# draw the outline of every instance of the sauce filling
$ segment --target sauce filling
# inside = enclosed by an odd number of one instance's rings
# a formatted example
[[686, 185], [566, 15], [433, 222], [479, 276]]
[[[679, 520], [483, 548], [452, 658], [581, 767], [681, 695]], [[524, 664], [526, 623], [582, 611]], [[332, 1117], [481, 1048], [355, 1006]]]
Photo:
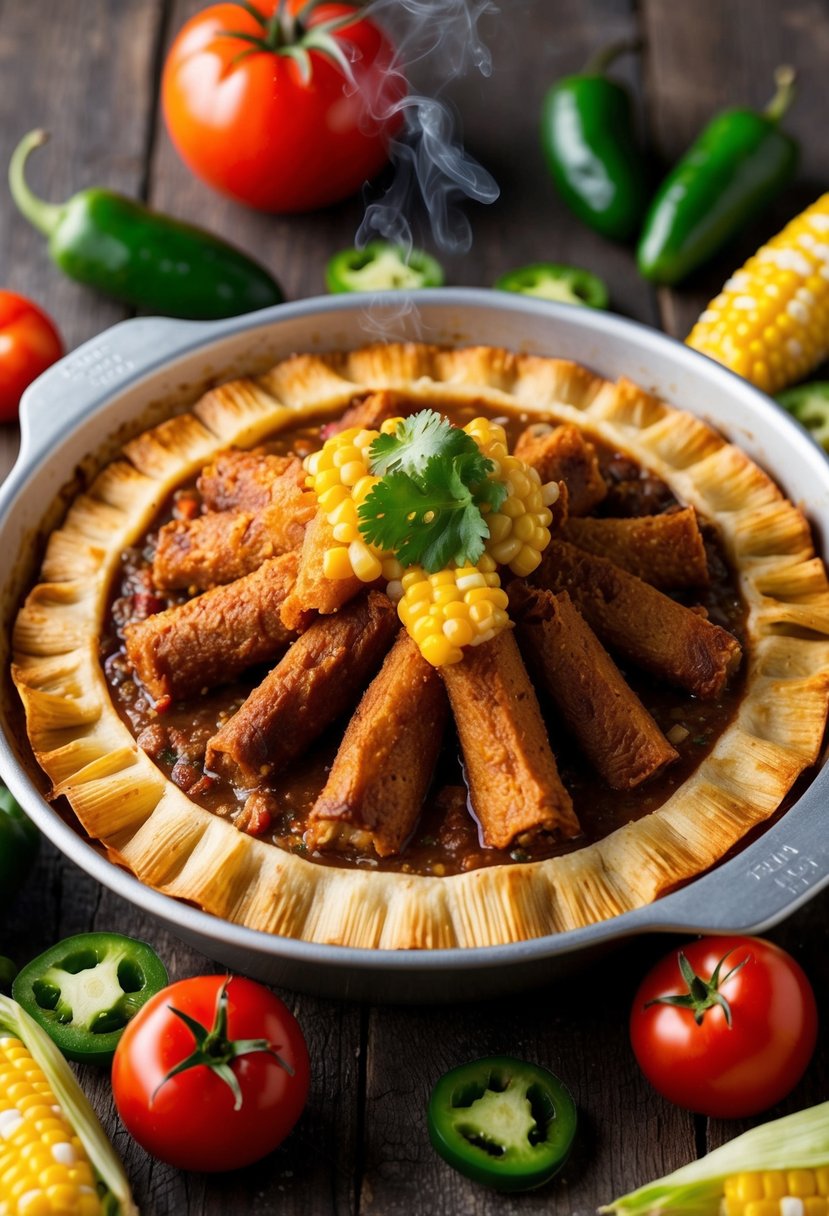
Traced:
[[[450, 723], [418, 826], [401, 854], [383, 859], [345, 852], [310, 852], [305, 841], [307, 817], [325, 783], [347, 722], [337, 722], [296, 762], [257, 789], [240, 789], [204, 768], [205, 745], [263, 678], [269, 668], [253, 668], [237, 681], [172, 704], [159, 713], [133, 673], [124, 648], [124, 627], [186, 600], [186, 593], [162, 592], [153, 585], [152, 565], [158, 529], [169, 520], [193, 518], [202, 508], [195, 484], [183, 486], [164, 507], [140, 543], [125, 552], [112, 586], [101, 642], [101, 660], [115, 707], [139, 743], [166, 776], [200, 806], [231, 821], [240, 829], [319, 864], [366, 867], [435, 876], [451, 875], [485, 866], [539, 861], [584, 847], [658, 808], [689, 778], [733, 719], [744, 690], [744, 675], [739, 670], [716, 701], [702, 701], [619, 662], [624, 677], [678, 752], [678, 759], [660, 774], [631, 791], [609, 790], [580, 752], [542, 689], [536, 688], [559, 770], [583, 829], [579, 837], [563, 842], [541, 834], [524, 846], [503, 850], [485, 847], [467, 794], [457, 737]], [[678, 504], [667, 484], [626, 456], [591, 436], [609, 492], [594, 514], [616, 518], [658, 514]], [[744, 644], [746, 611], [713, 524], [700, 520], [710, 571], [710, 586], [671, 596], [681, 603], [703, 609], [711, 622], [729, 631]], [[453, 423], [462, 426], [479, 414], [498, 420], [506, 429], [511, 448], [526, 425], [555, 420], [543, 414], [495, 410], [480, 400], [443, 409]], [[321, 423], [282, 432], [264, 447], [269, 453], [305, 456], [321, 447]]]

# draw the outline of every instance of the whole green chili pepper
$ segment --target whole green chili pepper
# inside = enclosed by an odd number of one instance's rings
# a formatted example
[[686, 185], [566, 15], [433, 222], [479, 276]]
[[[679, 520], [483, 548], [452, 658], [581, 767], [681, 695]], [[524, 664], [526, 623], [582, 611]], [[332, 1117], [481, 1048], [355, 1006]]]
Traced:
[[9, 790], [0, 784], [0, 907], [5, 906], [25, 879], [34, 862], [38, 850], [40, 837], [37, 828], [25, 814]]
[[637, 251], [639, 271], [647, 280], [663, 284], [675, 284], [708, 259], [792, 180], [798, 160], [798, 145], [777, 126], [793, 100], [795, 73], [790, 67], [780, 67], [774, 75], [778, 91], [762, 113], [741, 107], [723, 111], [710, 122], [659, 188], [646, 218]]
[[636, 49], [637, 43], [619, 42], [605, 48], [592, 58], [581, 73], [563, 78], [550, 88], [544, 99], [541, 123], [542, 146], [550, 173], [562, 199], [581, 220], [604, 236], [622, 241], [632, 238], [638, 230], [648, 202], [648, 173], [643, 153], [636, 135], [630, 94], [625, 86], [608, 78], [604, 72], [621, 53]]
[[58, 206], [34, 197], [25, 180], [24, 169], [30, 152], [48, 139], [47, 133], [37, 130], [25, 136], [14, 151], [9, 168], [10, 189], [17, 207], [34, 226], [49, 238], [50, 257], [65, 274], [123, 302], [169, 316], [197, 319], [211, 319], [237, 315], [283, 301], [282, 291], [270, 274], [240, 251], [202, 229], [153, 211], [135, 201], [106, 189], [88, 188]]

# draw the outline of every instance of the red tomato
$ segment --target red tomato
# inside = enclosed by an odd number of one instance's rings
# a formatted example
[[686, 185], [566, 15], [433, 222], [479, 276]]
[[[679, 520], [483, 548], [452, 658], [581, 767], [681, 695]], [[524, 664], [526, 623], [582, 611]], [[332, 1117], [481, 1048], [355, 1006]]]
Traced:
[[[113, 1059], [112, 1083], [116, 1107], [130, 1134], [152, 1155], [184, 1170], [223, 1171], [253, 1163], [277, 1147], [292, 1129], [305, 1106], [309, 1084], [309, 1058], [300, 1026], [282, 1001], [262, 986], [244, 978], [215, 975], [184, 979], [162, 990], [127, 1024]], [[172, 1077], [170, 1073], [197, 1049], [195, 1033], [172, 1009], [189, 1016], [208, 1030], [220, 1023], [222, 990], [226, 984], [226, 1037], [219, 1042], [239, 1044], [239, 1040], [265, 1040], [279, 1056], [260, 1048], [237, 1056], [228, 1065], [238, 1084], [238, 1095], [214, 1068], [200, 1062]], [[211, 1059], [217, 1060], [215, 1039]]]
[[[169, 134], [182, 159], [195, 174], [222, 192], [253, 207], [271, 212], [296, 212], [322, 207], [353, 194], [386, 164], [390, 138], [400, 125], [401, 115], [393, 109], [407, 89], [401, 73], [393, 65], [395, 51], [379, 27], [357, 15], [344, 26], [329, 32], [334, 54], [318, 49], [302, 50], [302, 39], [309, 31], [314, 38], [327, 23], [356, 12], [351, 5], [323, 2], [300, 22], [293, 19], [303, 0], [290, 0], [284, 18], [287, 30], [277, 23], [273, 33], [246, 8], [234, 3], [216, 4], [195, 15], [180, 31], [167, 57], [162, 78], [162, 106]], [[256, 7], [268, 18], [277, 8], [276, 0], [265, 0]], [[285, 47], [306, 56], [307, 79], [301, 62], [285, 52]], [[345, 69], [336, 59], [345, 55]]]
[[10, 291], [0, 290], [0, 423], [16, 419], [21, 396], [26, 387], [63, 354], [63, 345], [55, 326], [45, 313], [24, 297]]
[[[701, 939], [665, 957], [647, 974], [634, 999], [630, 1021], [631, 1044], [641, 1069], [654, 1088], [670, 1101], [696, 1112], [713, 1117], [737, 1118], [763, 1111], [787, 1095], [802, 1076], [813, 1053], [817, 1037], [817, 1008], [810, 982], [793, 958], [774, 944], [757, 938], [728, 937]], [[647, 1004], [664, 997], [689, 996], [689, 985], [683, 978], [679, 964], [679, 953], [684, 954], [695, 975], [708, 984], [722, 959], [718, 990], [730, 1008], [731, 1026], [723, 1007], [715, 1003], [695, 1015], [693, 1009], [665, 1003]], [[700, 997], [704, 997], [704, 987], [693, 984]]]

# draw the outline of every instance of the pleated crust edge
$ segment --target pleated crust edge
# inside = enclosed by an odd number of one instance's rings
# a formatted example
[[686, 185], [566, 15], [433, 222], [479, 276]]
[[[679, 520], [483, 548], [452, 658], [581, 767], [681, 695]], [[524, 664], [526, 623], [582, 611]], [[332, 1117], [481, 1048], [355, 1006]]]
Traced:
[[[696, 417], [669, 406], [628, 381], [610, 382], [567, 360], [518, 355], [489, 346], [449, 350], [422, 344], [376, 345], [336, 355], [291, 357], [256, 379], [239, 379], [210, 391], [185, 413], [135, 438], [71, 507], [63, 525], [50, 538], [41, 573], [14, 625], [12, 674], [23, 703], [34, 756], [53, 782], [52, 798], [65, 794], [85, 830], [145, 883], [227, 919], [265, 932], [322, 943], [382, 949], [494, 946], [578, 928], [644, 905], [711, 866], [750, 829], [773, 813], [800, 773], [817, 760], [829, 702], [829, 585], [802, 514], [748, 457]], [[480, 399], [554, 413], [628, 452], [671, 485], [678, 497], [717, 522], [749, 608], [747, 692], [735, 719], [691, 778], [658, 810], [579, 851], [533, 864], [488, 868], [445, 878], [323, 867], [249, 837], [190, 801], [139, 748], [111, 703], [96, 651], [110, 580], [121, 551], [142, 533], [168, 493], [228, 445], [251, 446], [303, 416], [337, 415], [355, 396], [380, 388], [398, 388], [423, 404]]]

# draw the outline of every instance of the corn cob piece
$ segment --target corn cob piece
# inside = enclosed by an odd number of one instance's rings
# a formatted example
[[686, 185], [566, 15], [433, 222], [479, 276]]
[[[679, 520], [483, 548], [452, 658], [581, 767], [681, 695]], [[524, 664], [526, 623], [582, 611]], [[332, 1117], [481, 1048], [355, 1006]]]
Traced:
[[724, 1185], [724, 1197], [721, 1204], [721, 1216], [825, 1216], [829, 1211], [829, 1167], [816, 1169], [784, 1170], [739, 1173], [726, 1179]]
[[[364, 582], [373, 582], [384, 575], [388, 579], [396, 577], [396, 568], [390, 567], [384, 571], [383, 562], [393, 556], [364, 541], [358, 529], [358, 508], [379, 480], [369, 470], [369, 448], [381, 431], [357, 428], [350, 428], [329, 438], [321, 450], [306, 458], [307, 485], [316, 493], [319, 505], [333, 529], [334, 540], [339, 542], [326, 553], [323, 564], [323, 572], [328, 579], [345, 579], [355, 575]], [[383, 424], [382, 431], [392, 434], [401, 420], [394, 417]]]
[[462, 661], [464, 646], [476, 646], [493, 638], [509, 625], [507, 594], [501, 587], [494, 560], [483, 554], [477, 566], [446, 569], [430, 575], [419, 566], [413, 566], [404, 573], [401, 583], [403, 594], [398, 604], [398, 615], [426, 660], [434, 666], [450, 665]]
[[707, 306], [686, 340], [688, 345], [725, 365], [771, 395], [804, 377], [829, 355], [829, 192], [794, 219], [745, 263], [725, 284], [721, 293]]
[[44, 1031], [11, 999], [0, 996], [0, 1216], [138, 1216], [124, 1172], [66, 1061]]
[[617, 1216], [788, 1216], [825, 1216], [829, 1211], [829, 1101], [819, 1105], [756, 1127], [694, 1162], [613, 1202], [599, 1211]]
[[548, 509], [558, 500], [559, 488], [555, 481], [542, 485], [538, 472], [522, 460], [509, 454], [505, 429], [482, 416], [472, 420], [464, 429], [476, 442], [483, 453], [495, 466], [489, 477], [507, 484], [508, 494], [498, 512], [491, 513], [486, 517], [490, 535], [485, 551], [497, 562], [508, 566], [514, 574], [524, 578], [534, 571], [540, 563], [542, 553], [550, 539], [549, 527], [552, 521], [552, 512]]

